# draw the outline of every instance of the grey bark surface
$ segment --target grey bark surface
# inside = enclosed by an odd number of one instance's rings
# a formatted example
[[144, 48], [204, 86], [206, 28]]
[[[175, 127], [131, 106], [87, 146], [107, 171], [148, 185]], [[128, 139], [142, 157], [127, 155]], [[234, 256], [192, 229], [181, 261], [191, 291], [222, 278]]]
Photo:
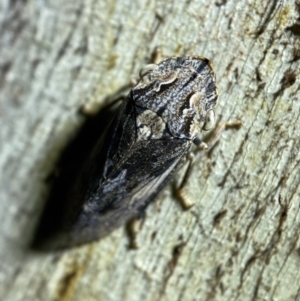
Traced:
[[[186, 300], [285, 300], [300, 300], [300, 242], [299, 238], [300, 126], [299, 118], [300, 100], [299, 86], [300, 54], [300, 3], [292, 1], [195, 1], [139, 1], [135, 0], [101, 1], [90, 0], [14, 1], [3, 0], [0, 6], [0, 224], [0, 299], [5, 301], [88, 300]], [[196, 203], [190, 210], [184, 212], [174, 199], [171, 188], [167, 187], [147, 210], [147, 216], [137, 238], [139, 250], [128, 250], [128, 236], [122, 227], [101, 241], [62, 252], [36, 253], [29, 246], [51, 188], [47, 179], [54, 170], [62, 151], [76, 135], [85, 118], [77, 112], [82, 106], [91, 111], [99, 109], [105, 105], [108, 99], [138, 75], [139, 69], [150, 61], [156, 47], [160, 47], [163, 56], [201, 55], [210, 59], [215, 69], [219, 93], [219, 104], [216, 110], [217, 122], [242, 119], [243, 125], [240, 129], [230, 129], [223, 132], [220, 140], [210, 152], [197, 152], [195, 165], [185, 190], [186, 196]]]

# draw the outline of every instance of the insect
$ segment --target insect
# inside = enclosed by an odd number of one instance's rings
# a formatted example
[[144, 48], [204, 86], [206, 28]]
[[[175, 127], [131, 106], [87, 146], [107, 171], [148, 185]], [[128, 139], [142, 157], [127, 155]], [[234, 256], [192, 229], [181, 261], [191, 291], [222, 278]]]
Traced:
[[121, 105], [116, 115], [102, 135], [86, 170], [86, 174], [88, 184], [78, 197], [83, 198], [84, 202], [81, 207], [74, 212], [74, 217], [70, 226], [69, 237], [73, 244], [80, 244], [93, 241], [106, 235], [134, 217], [138, 216], [157, 195], [167, 183], [175, 172], [184, 164], [193, 142], [197, 144], [201, 142], [199, 136], [201, 131], [210, 129], [214, 124], [214, 109], [217, 103], [217, 92], [214, 72], [209, 61], [203, 57], [193, 56], [185, 57], [171, 57], [157, 64], [151, 64], [144, 67], [140, 72], [140, 80], [132, 89], [126, 99]]

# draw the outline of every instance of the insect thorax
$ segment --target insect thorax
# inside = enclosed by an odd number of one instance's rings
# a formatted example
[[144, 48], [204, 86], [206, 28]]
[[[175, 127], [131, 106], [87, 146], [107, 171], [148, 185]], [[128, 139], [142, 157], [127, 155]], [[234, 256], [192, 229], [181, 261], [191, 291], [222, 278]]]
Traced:
[[217, 102], [217, 93], [214, 73], [208, 61], [202, 58], [188, 57], [184, 58], [170, 58], [157, 65], [146, 66], [141, 72], [141, 77], [139, 83], [133, 88], [131, 96], [136, 108], [136, 120], [138, 140], [161, 139], [172, 139], [176, 138], [191, 139], [195, 139], [203, 129], [207, 129], [207, 116], [213, 118], [212, 112]]

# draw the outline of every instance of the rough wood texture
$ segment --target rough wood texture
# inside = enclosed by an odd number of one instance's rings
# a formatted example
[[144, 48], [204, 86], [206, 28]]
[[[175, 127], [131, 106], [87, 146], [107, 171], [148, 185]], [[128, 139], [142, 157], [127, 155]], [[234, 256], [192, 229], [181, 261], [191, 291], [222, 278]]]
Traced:
[[[238, 0], [218, 1], [139, 1], [135, 0], [99, 1], [92, 0], [12, 1], [1, 2], [0, 25], [0, 155], [1, 182], [0, 187], [0, 300], [13, 301], [76, 300], [186, 300], [300, 300], [299, 184], [300, 180], [299, 64], [300, 4], [293, 1], [242, 1]], [[35, 253], [28, 248], [50, 188], [46, 178], [52, 173], [62, 151], [79, 129], [84, 117], [77, 112], [84, 103], [87, 108], [100, 107], [107, 99], [130, 81], [149, 60], [157, 45], [165, 56], [200, 54], [212, 60], [217, 76], [220, 98], [216, 113], [219, 121], [241, 119], [244, 125], [238, 130], [225, 130], [220, 141], [209, 154], [198, 153], [192, 175], [185, 193], [197, 203], [191, 210], [185, 211], [173, 200], [171, 189], [166, 189], [147, 211], [147, 217], [137, 239], [140, 249], [128, 251], [128, 239], [123, 228], [119, 229], [103, 240], [80, 248], [58, 253]]]

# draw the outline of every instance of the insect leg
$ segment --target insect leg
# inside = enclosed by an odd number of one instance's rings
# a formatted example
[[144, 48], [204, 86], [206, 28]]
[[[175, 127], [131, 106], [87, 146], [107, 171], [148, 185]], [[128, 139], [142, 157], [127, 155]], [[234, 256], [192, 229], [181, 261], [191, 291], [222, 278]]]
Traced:
[[134, 83], [130, 83], [122, 87], [117, 91], [111, 95], [109, 95], [100, 103], [96, 101], [88, 101], [80, 107], [80, 108], [79, 112], [84, 115], [87, 116], [94, 116], [98, 114], [100, 110], [111, 110], [115, 109], [115, 106], [121, 102], [123, 102], [128, 94], [128, 91], [132, 88], [133, 84]]
[[127, 233], [129, 237], [129, 248], [132, 249], [138, 249], [139, 247], [137, 241], [137, 235], [141, 229], [143, 223], [145, 218], [145, 214], [143, 214], [133, 218], [127, 223], [126, 227]]
[[192, 166], [195, 160], [195, 157], [193, 153], [189, 153], [187, 157], [188, 162], [188, 166], [186, 171], [183, 177], [182, 181], [180, 185], [176, 190], [176, 194], [180, 202], [183, 209], [186, 210], [190, 209], [194, 204], [194, 202], [186, 196], [184, 192], [184, 188], [190, 176], [192, 168]]
[[[239, 120], [235, 121], [231, 121], [222, 123], [212, 132], [213, 133], [207, 144], [199, 138], [194, 139], [193, 142], [199, 150], [204, 150], [208, 152], [214, 147], [220, 138], [223, 131], [229, 128], [239, 128], [243, 123]], [[194, 205], [194, 201], [189, 198], [184, 192], [185, 187], [191, 174], [192, 166], [195, 160], [193, 153], [188, 153], [187, 160], [189, 161], [187, 169], [185, 173], [182, 181], [180, 185], [177, 189], [176, 194], [184, 210], [190, 209]]]
[[194, 144], [200, 149], [207, 149], [208, 147], [208, 145], [199, 138], [197, 136], [193, 141]]
[[[240, 120], [235, 120], [237, 121], [233, 121], [223, 122], [218, 125], [215, 130], [212, 131], [212, 134], [207, 145], [206, 151], [209, 152], [216, 144], [219, 140], [224, 130], [231, 128], [240, 128], [242, 125], [242, 121]], [[195, 144], [197, 145], [196, 142]]]

